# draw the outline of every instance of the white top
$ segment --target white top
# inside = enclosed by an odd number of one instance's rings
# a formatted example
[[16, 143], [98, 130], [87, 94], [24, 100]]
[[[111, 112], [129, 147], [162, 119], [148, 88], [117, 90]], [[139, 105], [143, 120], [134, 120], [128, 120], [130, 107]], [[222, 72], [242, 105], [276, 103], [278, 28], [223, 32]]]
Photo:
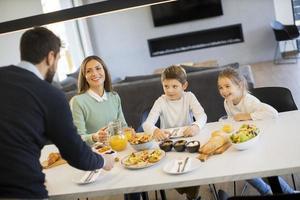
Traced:
[[232, 117], [237, 114], [240, 113], [249, 113], [252, 119], [252, 120], [256, 120], [269, 119], [276, 118], [278, 115], [278, 113], [274, 108], [267, 104], [263, 103], [258, 99], [252, 95], [248, 93], [240, 100], [239, 104], [235, 105], [230, 101], [225, 100], [224, 102], [224, 106], [228, 117]]
[[87, 91], [88, 94], [98, 102], [102, 102], [107, 100], [107, 94], [104, 90], [103, 96], [101, 96], [96, 93], [90, 89]]
[[[155, 124], [160, 117], [160, 128], [164, 129], [167, 128], [181, 127], [189, 125], [194, 124], [198, 125], [200, 129], [204, 126], [207, 120], [207, 116], [205, 113], [203, 108], [195, 96], [192, 92], [183, 92], [182, 97], [178, 100], [169, 100], [164, 94], [156, 100], [146, 120], [143, 124], [143, 128], [145, 132], [153, 134], [153, 133], [156, 128]], [[193, 123], [193, 117], [197, 120]]]

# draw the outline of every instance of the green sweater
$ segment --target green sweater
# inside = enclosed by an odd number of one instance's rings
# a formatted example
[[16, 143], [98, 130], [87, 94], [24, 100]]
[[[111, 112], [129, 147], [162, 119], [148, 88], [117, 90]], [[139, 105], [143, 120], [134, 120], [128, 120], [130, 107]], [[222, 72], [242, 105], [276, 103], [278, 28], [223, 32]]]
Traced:
[[127, 126], [122, 110], [120, 96], [115, 92], [107, 92], [107, 100], [100, 102], [97, 101], [87, 93], [75, 96], [71, 99], [70, 104], [74, 123], [77, 128], [78, 132], [82, 137], [84, 141], [85, 141], [90, 145], [94, 144], [92, 137], [92, 133], [95, 133], [101, 128], [108, 125], [108, 123], [117, 119], [121, 121], [124, 126]]

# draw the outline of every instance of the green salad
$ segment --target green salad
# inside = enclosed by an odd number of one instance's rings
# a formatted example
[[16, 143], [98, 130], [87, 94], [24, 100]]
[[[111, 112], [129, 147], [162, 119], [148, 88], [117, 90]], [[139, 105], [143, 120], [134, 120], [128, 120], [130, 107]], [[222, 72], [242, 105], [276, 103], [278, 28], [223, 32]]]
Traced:
[[259, 130], [255, 125], [249, 124], [243, 124], [239, 129], [239, 130], [230, 136], [231, 141], [234, 143], [240, 143], [245, 142], [255, 137], [259, 134]]

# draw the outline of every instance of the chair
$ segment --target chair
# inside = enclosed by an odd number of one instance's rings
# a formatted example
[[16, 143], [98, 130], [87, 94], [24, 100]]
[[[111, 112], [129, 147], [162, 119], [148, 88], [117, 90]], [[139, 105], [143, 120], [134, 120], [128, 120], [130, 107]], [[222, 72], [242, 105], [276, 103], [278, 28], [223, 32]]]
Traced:
[[[293, 40], [297, 39], [299, 37], [299, 33], [298, 29], [296, 25], [284, 25], [278, 21], [274, 21], [270, 23], [273, 30], [277, 43], [275, 53], [273, 63], [274, 61], [274, 64], [293, 63], [297, 63], [297, 56], [296, 56], [289, 58], [285, 58], [285, 56], [282, 56], [280, 50], [280, 42], [283, 41], [284, 43], [284, 51], [282, 52], [286, 53], [286, 45], [288, 41], [292, 41], [292, 44], [294, 52], [296, 52], [298, 51], [295, 45]], [[295, 62], [282, 62], [283, 59], [295, 59]]]
[[[257, 97], [260, 101], [269, 105], [276, 109], [279, 112], [283, 112], [295, 110], [298, 110], [297, 106], [294, 101], [291, 91], [287, 88], [281, 87], [262, 87], [258, 88], [254, 88], [250, 90], [250, 92], [253, 96]], [[294, 190], [296, 190], [296, 186], [294, 176], [292, 173], [292, 178]], [[247, 187], [247, 182], [243, 188], [241, 195], [243, 195], [243, 194]], [[235, 189], [235, 184], [234, 187], [234, 194], [236, 194]]]
[[278, 199], [282, 200], [299, 199], [300, 199], [300, 193], [288, 194], [269, 195], [267, 196], [240, 196], [228, 197], [228, 194], [222, 190], [219, 190], [218, 193], [219, 200], [278, 200]]
[[296, 105], [291, 92], [288, 88], [280, 87], [261, 87], [259, 88], [254, 88], [250, 90], [250, 93], [259, 99], [260, 101], [272, 106], [273, 107], [279, 112], [283, 112], [287, 111], [298, 110], [297, 105]]

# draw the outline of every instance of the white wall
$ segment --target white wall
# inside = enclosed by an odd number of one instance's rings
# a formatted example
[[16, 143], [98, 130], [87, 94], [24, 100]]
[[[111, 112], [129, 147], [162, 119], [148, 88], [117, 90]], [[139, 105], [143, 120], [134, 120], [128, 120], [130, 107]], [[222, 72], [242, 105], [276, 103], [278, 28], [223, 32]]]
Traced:
[[[40, 0], [0, 0], [0, 23], [2, 22], [9, 21], [15, 19], [26, 17], [42, 13], [42, 8]], [[0, 66], [3, 66], [11, 64], [16, 64], [20, 61], [19, 46], [19, 41], [21, 36], [24, 31], [19, 31], [17, 32], [0, 35]]]
[[292, 9], [292, 4], [291, 0], [274, 0], [275, 13], [276, 19], [277, 20], [284, 24], [294, 24], [293, 14]]
[[[219, 64], [224, 64], [234, 62], [238, 62], [242, 64], [257, 62], [261, 61], [272, 60], [276, 44], [270, 24], [275, 18], [274, 4], [273, 0], [222, 0], [224, 16], [193, 21], [154, 28], [150, 8], [148, 7], [106, 15], [102, 15], [88, 19], [94, 52], [105, 60], [110, 70], [113, 77], [123, 77], [127, 75], [147, 74], [152, 73], [154, 69], [176, 63], [196, 61], [203, 61], [213, 59], [218, 60]], [[147, 39], [201, 30], [235, 24], [242, 23], [245, 42], [229, 45], [191, 51], [161, 56], [155, 57], [150, 57], [148, 48]]]
[[[294, 24], [294, 21], [292, 8], [292, 4], [291, 0], [274, 0], [274, 3], [276, 20], [284, 24]], [[280, 51], [282, 52], [287, 51], [291, 51], [295, 49], [293, 48], [296, 47], [296, 41], [295, 41], [290, 41], [286, 43], [286, 47], [284, 47], [285, 42], [280, 42]], [[293, 42], [293, 44], [291, 43]], [[294, 46], [292, 45], [294, 44]]]

